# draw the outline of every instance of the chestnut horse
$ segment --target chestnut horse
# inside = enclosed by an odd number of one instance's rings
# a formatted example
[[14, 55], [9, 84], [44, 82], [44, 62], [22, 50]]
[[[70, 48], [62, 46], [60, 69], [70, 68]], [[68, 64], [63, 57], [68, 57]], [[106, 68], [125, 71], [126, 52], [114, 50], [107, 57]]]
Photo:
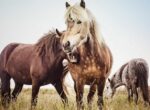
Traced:
[[98, 105], [99, 109], [102, 109], [103, 101], [103, 91], [105, 84], [105, 82], [110, 72], [112, 65], [112, 55], [109, 48], [107, 46], [99, 32], [96, 21], [93, 16], [91, 12], [86, 8], [85, 3], [83, 0], [81, 0], [80, 4], [76, 4], [72, 6], [67, 2], [66, 3], [66, 8], [65, 18], [67, 27], [66, 32], [63, 33], [57, 32], [60, 36], [61, 38], [61, 42], [63, 46], [64, 51], [66, 54], [69, 60], [68, 67], [74, 81], [74, 88], [76, 93], [77, 109], [79, 110], [84, 108], [83, 104], [83, 100], [84, 85], [90, 85], [90, 90], [87, 98], [89, 105], [90, 109], [92, 108], [91, 104], [93, 97], [97, 87], [98, 95]]
[[60, 40], [57, 36], [58, 36], [56, 33], [51, 31], [46, 35], [39, 40], [36, 44], [30, 44], [12, 43], [6, 46], [3, 50], [0, 56], [0, 75], [2, 84], [1, 89], [2, 105], [7, 106], [10, 101], [11, 96], [10, 81], [11, 77], [13, 79], [15, 83], [15, 87], [12, 93], [12, 99], [17, 98], [17, 95], [21, 92], [23, 85], [23, 84], [32, 85], [32, 93], [31, 106], [35, 106], [37, 102], [37, 98], [40, 87], [41, 86], [45, 85], [50, 83], [53, 84], [63, 101], [67, 101], [67, 98], [64, 91], [63, 86], [63, 81], [64, 77], [68, 71], [68, 70], [65, 66], [64, 68], [62, 62], [66, 55], [65, 54], [63, 50], [61, 45]]

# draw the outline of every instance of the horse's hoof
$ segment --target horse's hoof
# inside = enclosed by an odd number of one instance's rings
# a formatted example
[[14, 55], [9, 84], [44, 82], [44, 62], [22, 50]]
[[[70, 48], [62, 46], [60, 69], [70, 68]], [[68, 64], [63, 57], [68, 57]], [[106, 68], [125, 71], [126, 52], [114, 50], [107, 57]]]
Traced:
[[144, 102], [144, 107], [146, 107], [150, 106], [150, 103], [148, 102]]
[[36, 110], [36, 106], [31, 106], [31, 110]]

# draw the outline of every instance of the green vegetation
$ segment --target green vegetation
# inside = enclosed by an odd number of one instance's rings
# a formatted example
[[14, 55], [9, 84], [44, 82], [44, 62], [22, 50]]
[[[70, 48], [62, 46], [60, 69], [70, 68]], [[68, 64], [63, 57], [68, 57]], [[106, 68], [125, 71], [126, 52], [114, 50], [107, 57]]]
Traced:
[[[59, 96], [56, 92], [55, 90], [45, 89], [41, 89], [39, 93], [38, 103], [36, 107], [36, 110], [76, 110], [75, 93], [73, 93], [68, 96], [69, 102], [68, 106], [64, 106]], [[142, 100], [140, 96], [140, 99], [138, 102], [138, 105], [136, 105], [132, 102], [133, 103], [129, 103], [127, 99], [127, 93], [125, 92], [119, 92], [117, 93], [116, 93], [112, 100], [109, 100], [104, 98], [104, 110], [150, 110], [150, 107], [144, 107], [143, 101]], [[18, 97], [17, 102], [12, 102], [8, 110], [30, 110], [31, 91], [31, 89], [24, 89]], [[97, 105], [96, 101], [97, 99], [96, 94], [95, 94], [93, 106], [93, 110], [97, 110]], [[85, 110], [88, 110], [88, 107], [86, 103], [87, 102], [86, 99], [87, 92], [85, 91], [86, 92], [84, 98]], [[1, 105], [0, 106], [0, 110], [5, 110], [7, 109], [3, 109]]]

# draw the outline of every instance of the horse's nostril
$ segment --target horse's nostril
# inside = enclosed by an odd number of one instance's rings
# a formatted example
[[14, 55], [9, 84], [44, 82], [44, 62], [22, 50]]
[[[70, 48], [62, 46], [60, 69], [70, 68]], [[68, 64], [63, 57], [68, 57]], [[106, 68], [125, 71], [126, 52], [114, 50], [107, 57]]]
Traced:
[[65, 44], [63, 44], [64, 49], [65, 48]]
[[68, 48], [70, 46], [70, 42], [68, 40], [63, 46], [65, 47], [63, 48]]
[[70, 46], [70, 42], [68, 41], [67, 40], [66, 47]]

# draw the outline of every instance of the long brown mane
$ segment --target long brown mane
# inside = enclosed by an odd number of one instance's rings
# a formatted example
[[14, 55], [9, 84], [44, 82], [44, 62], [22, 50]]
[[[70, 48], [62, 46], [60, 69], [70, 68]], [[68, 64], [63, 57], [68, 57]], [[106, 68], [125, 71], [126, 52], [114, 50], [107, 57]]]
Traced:
[[56, 37], [57, 35], [55, 31], [50, 31], [50, 32], [40, 39], [39, 40], [35, 45], [36, 46], [35, 49], [38, 55], [43, 57], [45, 55], [49, 55], [49, 52], [53, 53], [54, 55], [57, 51], [57, 46], [59, 42], [58, 39], [60, 39]]

